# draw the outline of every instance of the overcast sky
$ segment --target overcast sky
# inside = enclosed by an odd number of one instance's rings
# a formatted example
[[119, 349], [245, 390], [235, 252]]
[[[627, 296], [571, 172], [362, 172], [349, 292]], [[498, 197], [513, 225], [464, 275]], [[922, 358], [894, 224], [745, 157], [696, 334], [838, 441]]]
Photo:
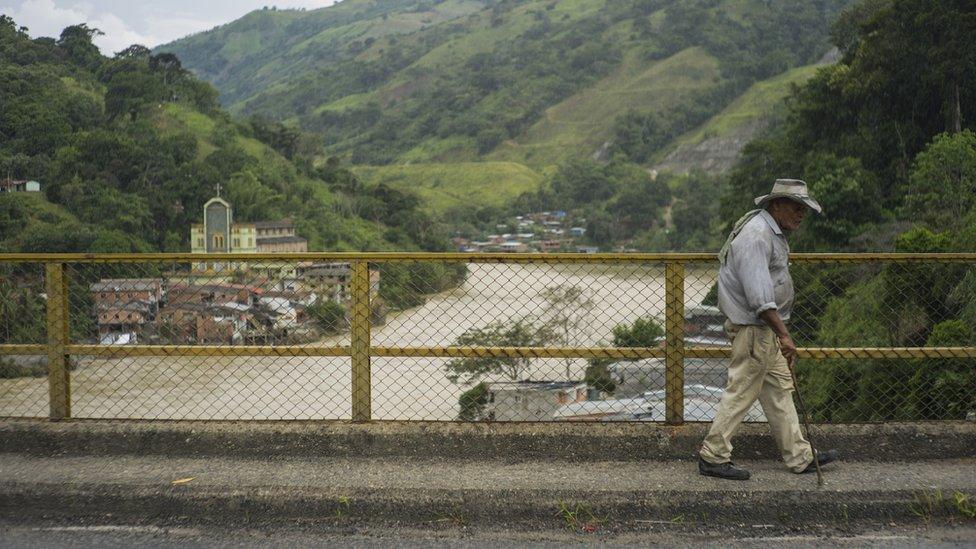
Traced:
[[280, 9], [289, 8], [315, 9], [333, 4], [337, 0], [0, 0], [0, 13], [12, 17], [18, 26], [27, 26], [32, 37], [47, 36], [58, 37], [63, 28], [72, 24], [87, 23], [89, 27], [97, 28], [106, 34], [93, 39], [104, 55], [110, 56], [132, 44], [140, 44], [151, 47], [234, 20], [253, 10], [268, 6], [276, 6]]

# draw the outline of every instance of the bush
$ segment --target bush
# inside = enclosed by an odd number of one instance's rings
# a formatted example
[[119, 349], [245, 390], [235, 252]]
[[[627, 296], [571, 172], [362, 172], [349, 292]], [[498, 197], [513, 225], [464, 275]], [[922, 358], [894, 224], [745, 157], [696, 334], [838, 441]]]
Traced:
[[613, 380], [605, 361], [592, 361], [586, 369], [584, 379], [588, 387], [592, 388], [607, 394], [612, 394], [616, 388], [616, 384]]
[[0, 358], [0, 379], [8, 379], [24, 377], [33, 377], [35, 378], [47, 376], [47, 368], [46, 364], [41, 364], [21, 365], [11, 360]]
[[485, 383], [481, 382], [469, 390], [462, 394], [459, 398], [459, 413], [458, 418], [463, 421], [474, 421], [480, 419], [484, 412], [484, 408], [488, 401], [488, 391]]
[[333, 301], [325, 299], [320, 299], [307, 308], [306, 312], [321, 329], [327, 333], [336, 333], [345, 328], [347, 324], [346, 317], [346, 312], [343, 306]]
[[637, 318], [631, 326], [623, 324], [618, 325], [613, 328], [614, 345], [618, 347], [651, 347], [656, 346], [659, 341], [664, 335], [664, 330], [661, 326], [655, 319], [649, 317], [647, 318]]
[[380, 267], [382, 282], [380, 286], [380, 296], [392, 310], [401, 310], [421, 305], [426, 302], [425, 295], [441, 292], [460, 285], [467, 276], [466, 264], [460, 263], [424, 262], [410, 262], [408, 263], [383, 263]]

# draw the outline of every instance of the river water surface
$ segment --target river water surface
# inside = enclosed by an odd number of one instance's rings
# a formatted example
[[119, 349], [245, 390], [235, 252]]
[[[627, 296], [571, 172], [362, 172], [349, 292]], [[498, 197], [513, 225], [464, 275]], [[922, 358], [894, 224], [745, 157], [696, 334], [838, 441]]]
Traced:
[[[350, 391], [351, 363], [349, 357], [210, 357], [142, 357], [99, 359], [81, 356], [78, 367], [72, 374], [72, 416], [80, 418], [219, 419], [340, 419], [351, 417]], [[525, 317], [547, 317], [547, 301], [542, 297], [547, 288], [576, 286], [593, 306], [570, 306], [563, 311], [580, 325], [568, 335], [569, 345], [588, 346], [610, 344], [613, 327], [649, 315], [663, 322], [664, 298], [664, 268], [659, 264], [636, 265], [574, 264], [474, 264], [469, 264], [469, 275], [461, 287], [430, 297], [424, 305], [388, 316], [386, 324], [372, 327], [373, 346], [447, 346], [468, 329]], [[456, 418], [458, 396], [470, 386], [451, 384], [444, 370], [447, 359], [415, 358], [372, 358], [372, 412], [375, 419], [450, 420]], [[0, 416], [43, 416], [47, 414], [47, 379], [24, 378], [0, 381]], [[585, 360], [546, 359], [533, 362], [527, 375], [533, 379], [563, 380], [582, 379]], [[715, 279], [714, 267], [702, 266], [686, 270], [685, 305], [699, 304]], [[347, 335], [325, 339], [317, 345], [348, 345]]]

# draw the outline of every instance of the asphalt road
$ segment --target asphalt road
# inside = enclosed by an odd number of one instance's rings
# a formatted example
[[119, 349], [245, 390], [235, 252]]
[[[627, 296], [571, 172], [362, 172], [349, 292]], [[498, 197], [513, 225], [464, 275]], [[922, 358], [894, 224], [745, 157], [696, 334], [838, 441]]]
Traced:
[[520, 533], [497, 531], [448, 530], [444, 531], [390, 530], [342, 531], [328, 529], [288, 526], [263, 530], [184, 527], [161, 527], [150, 525], [85, 525], [51, 524], [20, 525], [0, 523], [0, 548], [14, 547], [35, 548], [125, 547], [198, 548], [275, 547], [411, 548], [430, 547], [513, 548], [518, 547], [561, 548], [569, 546], [644, 547], [651, 545], [684, 546], [725, 546], [767, 548], [771, 544], [782, 547], [970, 547], [976, 544], [976, 525], [942, 525], [923, 527], [856, 527], [843, 531], [824, 528], [801, 531], [769, 531], [750, 525], [716, 531], [670, 531], [667, 527], [613, 536], [567, 531]]

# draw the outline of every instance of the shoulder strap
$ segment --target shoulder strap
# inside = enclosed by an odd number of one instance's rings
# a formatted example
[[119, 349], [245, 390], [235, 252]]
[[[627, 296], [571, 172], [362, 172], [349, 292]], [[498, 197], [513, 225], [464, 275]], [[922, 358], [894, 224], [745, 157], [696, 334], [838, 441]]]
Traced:
[[749, 211], [745, 214], [734, 224], [733, 228], [719, 252], [718, 257], [720, 264], [724, 265], [731, 247], [732, 242], [742, 229], [750, 220], [761, 212], [761, 209], [757, 209]]

